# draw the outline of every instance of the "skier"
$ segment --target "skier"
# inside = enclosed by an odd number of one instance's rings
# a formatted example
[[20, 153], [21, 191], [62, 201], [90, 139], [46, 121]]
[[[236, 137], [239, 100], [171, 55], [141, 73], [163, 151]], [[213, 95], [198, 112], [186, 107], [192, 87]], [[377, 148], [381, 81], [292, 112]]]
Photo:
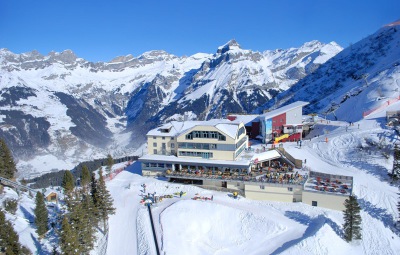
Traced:
[[213, 201], [213, 194], [211, 197], [211, 201]]
[[182, 197], [183, 193], [183, 191], [180, 191], [180, 199]]

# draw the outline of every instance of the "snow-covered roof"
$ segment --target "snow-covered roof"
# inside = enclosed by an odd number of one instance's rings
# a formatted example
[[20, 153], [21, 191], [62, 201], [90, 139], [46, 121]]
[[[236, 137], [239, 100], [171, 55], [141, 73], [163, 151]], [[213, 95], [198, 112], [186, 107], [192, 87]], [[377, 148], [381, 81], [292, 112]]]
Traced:
[[252, 124], [252, 122], [259, 122], [259, 115], [242, 115], [230, 114], [230, 116], [234, 116], [237, 118], [231, 122], [243, 122], [245, 126], [251, 126]]
[[272, 118], [276, 116], [284, 113], [299, 107], [305, 107], [303, 106], [310, 104], [307, 102], [301, 101], [297, 101], [293, 103], [279, 108], [263, 114], [261, 116], [266, 119], [268, 119]]
[[281, 157], [281, 155], [275, 150], [270, 150], [265, 152], [257, 154], [256, 154], [252, 157], [252, 161], [255, 161], [256, 159], [260, 162], [262, 162], [268, 160], [276, 159]]
[[54, 193], [58, 195], [58, 192], [55, 190], [50, 189], [46, 189], [45, 193], [44, 191], [44, 196], [46, 197], [53, 193]]
[[172, 121], [149, 131], [146, 136], [164, 136], [175, 137], [197, 126], [213, 126], [225, 134], [235, 139], [241, 121], [231, 121], [224, 119], [213, 119], [206, 121], [181, 121], [183, 122], [176, 121]]
[[187, 158], [172, 156], [163, 155], [147, 154], [138, 159], [140, 160], [138, 161], [157, 161], [157, 162], [161, 161], [167, 163], [175, 163], [188, 164], [192, 163], [210, 165], [210, 164], [218, 166], [218, 165], [222, 165], [226, 166], [227, 165], [231, 166], [244, 167], [249, 167], [251, 161], [247, 160], [239, 160], [235, 161], [231, 160], [214, 160], [199, 158]]

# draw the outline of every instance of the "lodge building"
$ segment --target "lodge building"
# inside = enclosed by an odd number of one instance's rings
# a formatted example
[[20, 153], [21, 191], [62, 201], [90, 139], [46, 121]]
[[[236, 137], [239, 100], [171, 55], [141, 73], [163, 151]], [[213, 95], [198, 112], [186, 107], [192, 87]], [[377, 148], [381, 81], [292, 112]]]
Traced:
[[[303, 202], [311, 205], [324, 207], [339, 210], [343, 210], [343, 202], [352, 193], [352, 178], [346, 185], [346, 189], [338, 184], [350, 178], [337, 176], [329, 177], [323, 174], [319, 178], [317, 172], [307, 175], [297, 174], [295, 168], [301, 168], [301, 161], [293, 158], [281, 148], [259, 151], [255, 152], [249, 145], [249, 133], [252, 137], [261, 138], [264, 143], [274, 141], [295, 141], [301, 139], [302, 133], [302, 106], [309, 104], [305, 102], [296, 102], [281, 108], [259, 115], [229, 115], [227, 119], [216, 119], [205, 121], [172, 121], [147, 132], [147, 154], [139, 158], [144, 176], [161, 175], [168, 177], [170, 181], [196, 184], [213, 189], [223, 189], [227, 191], [236, 191], [250, 199], [289, 202]], [[331, 179], [338, 182], [327, 182]], [[325, 202], [328, 198], [332, 202]]]

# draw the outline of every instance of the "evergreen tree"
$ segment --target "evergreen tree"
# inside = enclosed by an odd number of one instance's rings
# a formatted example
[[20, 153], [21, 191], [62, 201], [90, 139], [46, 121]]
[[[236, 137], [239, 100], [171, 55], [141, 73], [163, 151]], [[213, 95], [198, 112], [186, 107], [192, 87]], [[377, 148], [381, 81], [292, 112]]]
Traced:
[[394, 156], [392, 174], [392, 180], [398, 180], [400, 177], [400, 150], [398, 145], [396, 144], [395, 143], [394, 152]]
[[0, 212], [0, 254], [13, 255], [20, 255], [31, 254], [31, 253], [26, 247], [22, 246], [19, 242], [17, 233], [15, 231], [12, 226], [10, 222], [5, 219], [5, 215], [1, 210]]
[[87, 166], [85, 165], [84, 164], [82, 168], [81, 181], [81, 186], [86, 190], [91, 180], [91, 175]]
[[80, 223], [79, 234], [79, 241], [82, 254], [89, 254], [92, 249], [93, 249], [96, 238], [95, 234], [96, 232], [96, 228], [98, 221], [96, 217], [96, 210], [92, 200], [91, 196], [82, 193], [81, 205], [79, 209], [78, 213], [80, 213], [79, 218]]
[[114, 164], [114, 160], [110, 154], [108, 154], [107, 157], [107, 171], [110, 172], [111, 172], [112, 167]]
[[75, 187], [74, 180], [74, 178], [71, 172], [67, 170], [66, 170], [64, 174], [63, 180], [62, 182], [62, 186], [67, 194], [71, 194]]
[[64, 216], [62, 223], [60, 237], [60, 245], [62, 252], [62, 254], [69, 255], [76, 255], [80, 254], [79, 249], [79, 245], [77, 237], [69, 221], [67, 216]]
[[91, 196], [87, 194], [82, 190], [75, 190], [68, 200], [67, 205], [69, 213], [69, 222], [79, 245], [78, 252], [81, 254], [89, 254], [94, 247], [96, 227], [98, 223], [96, 217], [96, 211]]
[[115, 209], [113, 206], [113, 200], [109, 192], [106, 187], [105, 182], [103, 178], [103, 174], [101, 169], [100, 168], [99, 174], [100, 176], [95, 189], [94, 198], [93, 200], [96, 207], [97, 208], [100, 219], [103, 221], [104, 227], [103, 229], [106, 230], [107, 226], [108, 219], [110, 214], [115, 214]]
[[0, 139], [0, 176], [8, 179], [12, 179], [17, 171], [16, 166], [11, 153], [4, 140]]
[[34, 210], [35, 218], [35, 223], [37, 227], [36, 231], [40, 238], [41, 237], [48, 231], [48, 210], [47, 210], [43, 194], [41, 192], [37, 192], [36, 195], [35, 202], [36, 206]]
[[354, 239], [356, 240], [362, 238], [361, 231], [361, 223], [362, 221], [360, 213], [361, 208], [360, 207], [355, 196], [351, 195], [348, 200], [346, 199], [344, 204], [346, 209], [343, 211], [344, 215], [344, 225], [343, 225], [345, 241], [350, 242]]

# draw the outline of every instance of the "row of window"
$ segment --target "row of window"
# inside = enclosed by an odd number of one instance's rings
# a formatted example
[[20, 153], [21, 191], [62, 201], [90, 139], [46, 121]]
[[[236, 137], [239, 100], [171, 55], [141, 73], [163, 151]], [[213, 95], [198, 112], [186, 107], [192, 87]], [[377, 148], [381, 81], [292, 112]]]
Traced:
[[239, 156], [243, 151], [246, 147], [244, 146], [238, 150], [235, 154], [235, 158]]
[[247, 137], [246, 136], [242, 138], [236, 145], [236, 149], [242, 146], [244, 142], [245, 143], [247, 141]]
[[217, 144], [201, 143], [178, 143], [178, 148], [187, 149], [195, 149], [212, 150], [217, 149]]
[[201, 152], [185, 151], [179, 151], [179, 156], [187, 156], [196, 157], [207, 158], [205, 159], [209, 158], [213, 158], [213, 153], [209, 152]]
[[152, 167], [153, 168], [157, 168], [155, 167], [162, 168], [172, 168], [172, 164], [156, 163], [143, 163], [146, 168]]
[[167, 152], [166, 149], [162, 149], [160, 152], [156, 149], [153, 149], [153, 154], [158, 155], [156, 154], [167, 155], [175, 155], [176, 151], [175, 153], [175, 150], [172, 149], [171, 152]]
[[220, 141], [226, 141], [226, 136], [225, 136], [218, 132], [214, 131], [192, 131], [186, 135], [186, 139], [189, 140], [193, 140], [193, 138], [206, 138], [217, 139]]
[[[166, 143], [162, 143], [162, 149], [166, 149]], [[175, 148], [175, 144], [173, 143], [169, 144], [171, 145], [171, 148]], [[153, 144], [153, 147], [157, 147], [157, 143], [155, 141]]]
[[[162, 135], [162, 140], [165, 140], [167, 138], [163, 136]], [[157, 136], [153, 136], [153, 139], [157, 139]], [[174, 137], [170, 137], [170, 140], [174, 140]]]

